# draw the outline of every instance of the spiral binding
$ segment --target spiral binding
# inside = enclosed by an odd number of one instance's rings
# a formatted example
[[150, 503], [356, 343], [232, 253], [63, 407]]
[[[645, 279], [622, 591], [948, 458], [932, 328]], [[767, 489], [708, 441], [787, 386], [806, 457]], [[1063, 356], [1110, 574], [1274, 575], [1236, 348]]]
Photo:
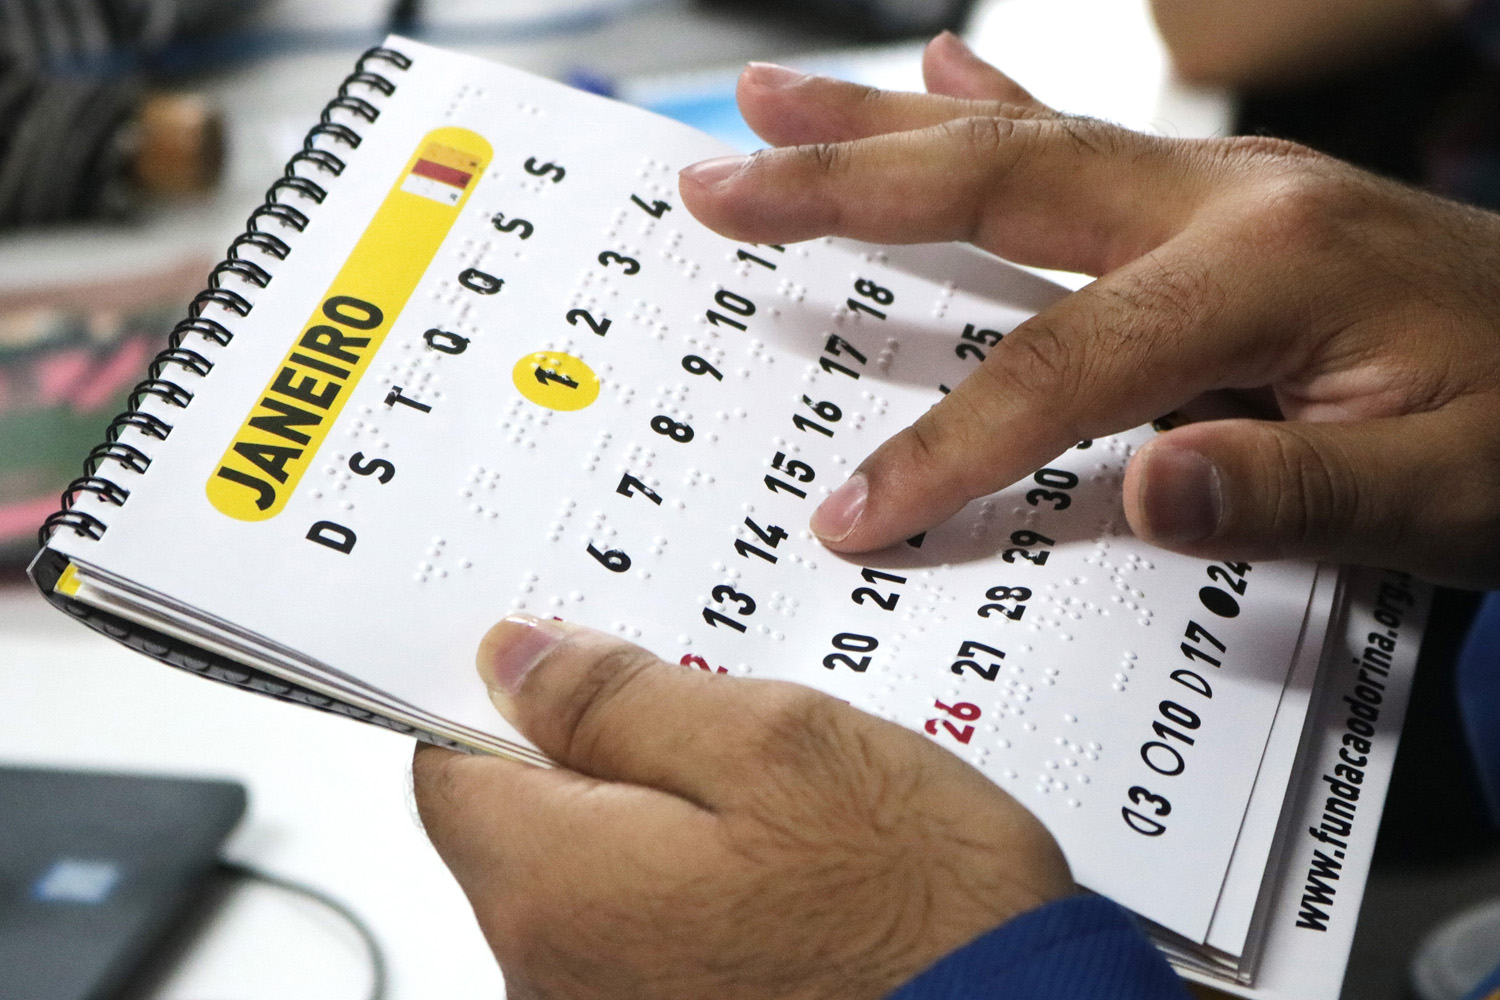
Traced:
[[[73, 507], [85, 493], [110, 506], [124, 506], [131, 491], [99, 473], [104, 463], [112, 462], [125, 471], [139, 476], [149, 469], [151, 457], [139, 447], [119, 440], [127, 427], [145, 437], [165, 441], [174, 425], [140, 407], [149, 396], [170, 407], [187, 408], [195, 394], [179, 382], [183, 374], [206, 379], [215, 363], [200, 352], [183, 345], [189, 334], [217, 347], [227, 346], [235, 335], [222, 321], [203, 315], [212, 306], [241, 318], [249, 315], [255, 303], [222, 282], [232, 274], [243, 287], [267, 288], [274, 274], [267, 267], [242, 255], [245, 249], [254, 247], [264, 261], [284, 261], [293, 249], [284, 239], [261, 228], [266, 219], [300, 234], [310, 222], [307, 212], [281, 199], [288, 194], [316, 207], [328, 196], [325, 185], [297, 172], [302, 164], [335, 179], [345, 170], [345, 159], [316, 144], [320, 137], [353, 151], [363, 139], [353, 127], [336, 119], [334, 113], [373, 124], [381, 112], [371, 101], [351, 91], [361, 87], [369, 96], [391, 97], [397, 86], [386, 76], [370, 71], [368, 64], [381, 61], [402, 72], [410, 68], [411, 59], [397, 50], [377, 46], [363, 53], [304, 139], [303, 148], [291, 156], [281, 176], [267, 189], [264, 202], [249, 215], [245, 230], [231, 242], [224, 259], [211, 270], [207, 287], [194, 298], [186, 316], [169, 334], [167, 347], [156, 355], [148, 369], [148, 378], [136, 385], [128, 398], [127, 409], [112, 420], [105, 431], [105, 441], [92, 449], [84, 463], [83, 475], [71, 482], [61, 495], [60, 509], [47, 517], [39, 531], [39, 544], [44, 547], [55, 532], [65, 527], [82, 537], [99, 540], [109, 526], [97, 516]], [[170, 365], [182, 370], [175, 379], [165, 377]]]

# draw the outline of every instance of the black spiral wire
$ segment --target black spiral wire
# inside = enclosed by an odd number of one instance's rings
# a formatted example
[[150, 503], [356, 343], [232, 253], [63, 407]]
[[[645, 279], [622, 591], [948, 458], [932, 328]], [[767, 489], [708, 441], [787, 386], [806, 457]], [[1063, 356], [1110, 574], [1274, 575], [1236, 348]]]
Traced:
[[[363, 141], [358, 131], [334, 117], [338, 111], [371, 124], [379, 117], [379, 109], [370, 101], [350, 91], [363, 87], [371, 96], [390, 97], [397, 88], [388, 77], [369, 70], [369, 63], [382, 62], [405, 72], [412, 61], [399, 51], [379, 46], [365, 51], [304, 139], [303, 147], [289, 159], [282, 174], [267, 190], [264, 201], [248, 217], [245, 230], [231, 242], [224, 259], [211, 270], [206, 286], [189, 305], [188, 316], [173, 327], [167, 345], [148, 366], [147, 378], [135, 386], [128, 399], [127, 408], [108, 424], [103, 442], [92, 449], [84, 463], [83, 475], [71, 482], [61, 495], [60, 509], [47, 517], [39, 532], [39, 544], [44, 547], [55, 531], [66, 527], [78, 535], [96, 540], [104, 535], [108, 525], [96, 515], [74, 508], [80, 496], [90, 495], [111, 506], [123, 506], [131, 491], [99, 473], [107, 461], [132, 474], [145, 474], [152, 462], [147, 452], [119, 439], [129, 427], [145, 437], [164, 442], [174, 425], [140, 407], [150, 397], [171, 408], [186, 409], [195, 395], [180, 383], [183, 374], [206, 379], [214, 367], [214, 361], [184, 343], [192, 336], [198, 346], [226, 347], [235, 337], [231, 329], [218, 319], [203, 315], [213, 305], [222, 313], [242, 317], [249, 316], [255, 304], [238, 291], [223, 286], [225, 276], [233, 275], [242, 287], [266, 288], [274, 276], [265, 263], [285, 260], [293, 248], [281, 237], [262, 228], [269, 220], [300, 234], [311, 221], [306, 211], [282, 200], [290, 195], [316, 206], [325, 200], [328, 188], [298, 170], [302, 168], [336, 178], [345, 170], [346, 160], [317, 144], [320, 139], [354, 149]], [[252, 247], [260, 257], [259, 262], [242, 255]]]

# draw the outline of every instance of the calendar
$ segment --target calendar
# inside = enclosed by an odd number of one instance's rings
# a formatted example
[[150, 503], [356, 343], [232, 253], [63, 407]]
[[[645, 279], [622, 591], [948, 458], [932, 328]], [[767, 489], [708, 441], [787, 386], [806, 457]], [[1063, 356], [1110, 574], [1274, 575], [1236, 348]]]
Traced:
[[[687, 670], [798, 681], [919, 732], [969, 762], [1040, 817], [1062, 845], [1078, 881], [1147, 917], [1187, 964], [1248, 984], [1298, 761], [1314, 711], [1313, 678], [1347, 602], [1339, 571], [1300, 562], [1233, 563], [1188, 558], [1136, 541], [1125, 523], [1120, 490], [1128, 458], [1172, 420], [1077, 444], [1016, 484], [971, 503], [950, 520], [887, 551], [848, 557], [825, 550], [806, 527], [810, 513], [873, 449], [960, 383], [1014, 327], [1067, 292], [967, 246], [880, 247], [830, 239], [787, 245], [736, 244], [700, 226], [677, 200], [677, 171], [727, 150], [686, 126], [490, 63], [395, 38], [361, 59], [177, 330], [52, 519], [32, 575], [69, 612], [179, 667], [456, 747], [545, 763], [492, 709], [471, 665], [480, 636], [505, 614], [522, 611], [588, 625], [641, 645]], [[1388, 653], [1415, 656], [1418, 613], [1391, 629]]]

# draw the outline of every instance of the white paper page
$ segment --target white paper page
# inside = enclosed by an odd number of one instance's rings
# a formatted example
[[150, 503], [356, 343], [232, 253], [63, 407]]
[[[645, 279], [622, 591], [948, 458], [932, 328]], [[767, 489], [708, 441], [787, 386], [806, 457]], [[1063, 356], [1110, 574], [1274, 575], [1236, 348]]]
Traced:
[[[1252, 987], [1233, 986], [1190, 972], [1189, 977], [1254, 1000], [1334, 1000], [1339, 996], [1371, 861], [1431, 599], [1431, 587], [1398, 573], [1358, 567], [1347, 572], [1347, 620], [1327, 645], [1311, 738], [1299, 761], [1300, 781], [1291, 819], [1292, 837], [1281, 857], [1272, 860], [1280, 871], [1269, 906], [1264, 954]], [[1337, 787], [1330, 782], [1346, 779], [1352, 766], [1361, 780]]]
[[1334, 565], [1321, 566], [1293, 667], [1283, 694], [1221, 895], [1205, 944], [1231, 955], [1243, 955], [1261, 891], [1266, 882], [1267, 861], [1284, 807], [1293, 797], [1289, 787], [1297, 779], [1294, 770], [1311, 703], [1318, 667], [1321, 661], [1338, 590], [1340, 569]]
[[[263, 653], [225, 640], [224, 633], [207, 634], [182, 626], [182, 615], [170, 615], [151, 605], [138, 602], [106, 583], [84, 581], [71, 596], [80, 602], [154, 630], [164, 635], [192, 645], [195, 649], [210, 652], [304, 689], [324, 701], [331, 699], [360, 712], [370, 713], [391, 722], [462, 741], [465, 745], [513, 756], [536, 763], [546, 761], [523, 740], [514, 748], [496, 745], [496, 737], [485, 734], [470, 734], [451, 728], [444, 720], [396, 703], [364, 688], [289, 667], [285, 661], [267, 658]], [[252, 685], [251, 689], [268, 693], [286, 693]]]
[[[248, 318], [224, 317], [237, 333], [186, 411], [146, 402], [177, 426], [99, 543], [57, 537], [57, 548], [248, 629], [467, 727], [493, 730], [497, 720], [473, 674], [472, 653], [483, 631], [511, 608], [557, 615], [632, 639], [672, 660], [697, 655], [710, 668], [812, 683], [862, 708], [931, 734], [1031, 807], [1059, 838], [1081, 882], [1198, 941], [1206, 933], [1284, 684], [1314, 576], [1311, 564], [1222, 566], [1155, 551], [1127, 536], [1118, 491], [1128, 456], [1154, 433], [1147, 427], [1071, 449], [1035, 476], [971, 505], [920, 543], [854, 561], [823, 551], [804, 528], [809, 513], [872, 449], [969, 373], [993, 340], [1062, 293], [1036, 279], [959, 249], [851, 250], [824, 240], [780, 249], [735, 244], [701, 229], [676, 202], [676, 170], [720, 147], [675, 123], [473, 59], [397, 41], [416, 60], [372, 123], [313, 219]], [[282, 511], [262, 521], [233, 520], [212, 507], [205, 492], [246, 418], [333, 290], [330, 285], [392, 187], [442, 194], [402, 174], [429, 131], [455, 125], [483, 134], [496, 150], [434, 258]], [[327, 520], [356, 540], [347, 553], [308, 540], [309, 527]], [[597, 375], [598, 398], [574, 411], [537, 403], [565, 397]], [[548, 351], [547, 369], [525, 360]]]

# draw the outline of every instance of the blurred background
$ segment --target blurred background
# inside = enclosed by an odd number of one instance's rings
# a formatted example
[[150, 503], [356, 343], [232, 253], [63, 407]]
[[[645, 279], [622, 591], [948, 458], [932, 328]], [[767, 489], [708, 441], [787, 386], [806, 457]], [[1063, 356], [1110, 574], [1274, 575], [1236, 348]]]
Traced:
[[[409, 804], [406, 741], [389, 734], [200, 682], [122, 650], [48, 610], [23, 579], [39, 527], [169, 332], [357, 55], [392, 31], [495, 59], [675, 116], [749, 150], [757, 143], [733, 108], [733, 79], [746, 59], [769, 60], [891, 88], [919, 90], [922, 41], [948, 27], [1054, 107], [1172, 136], [1264, 134], [1296, 139], [1394, 177], [1482, 204], [1499, 204], [1500, 30], [1464, 0], [344, 0], [0, 0], [0, 766], [101, 769], [227, 779], [249, 789], [249, 807], [221, 855], [272, 879], [220, 878], [214, 903], [129, 985], [130, 995], [176, 1000], [364, 997], [383, 975], [391, 998], [503, 994], [498, 974], [462, 899], [422, 837]], [[1467, 902], [1500, 894], [1500, 860], [1459, 735], [1449, 664], [1474, 600], [1445, 593], [1439, 607], [1403, 747], [1344, 996], [1366, 1000], [1412, 996], [1406, 969], [1421, 936]], [[330, 893], [359, 918], [287, 889], [277, 878]], [[28, 799], [0, 797], [0, 840], [15, 824]], [[0, 935], [5, 934], [6, 893], [19, 890], [0, 862]], [[377, 976], [366, 935], [383, 942], [385, 970]]]

